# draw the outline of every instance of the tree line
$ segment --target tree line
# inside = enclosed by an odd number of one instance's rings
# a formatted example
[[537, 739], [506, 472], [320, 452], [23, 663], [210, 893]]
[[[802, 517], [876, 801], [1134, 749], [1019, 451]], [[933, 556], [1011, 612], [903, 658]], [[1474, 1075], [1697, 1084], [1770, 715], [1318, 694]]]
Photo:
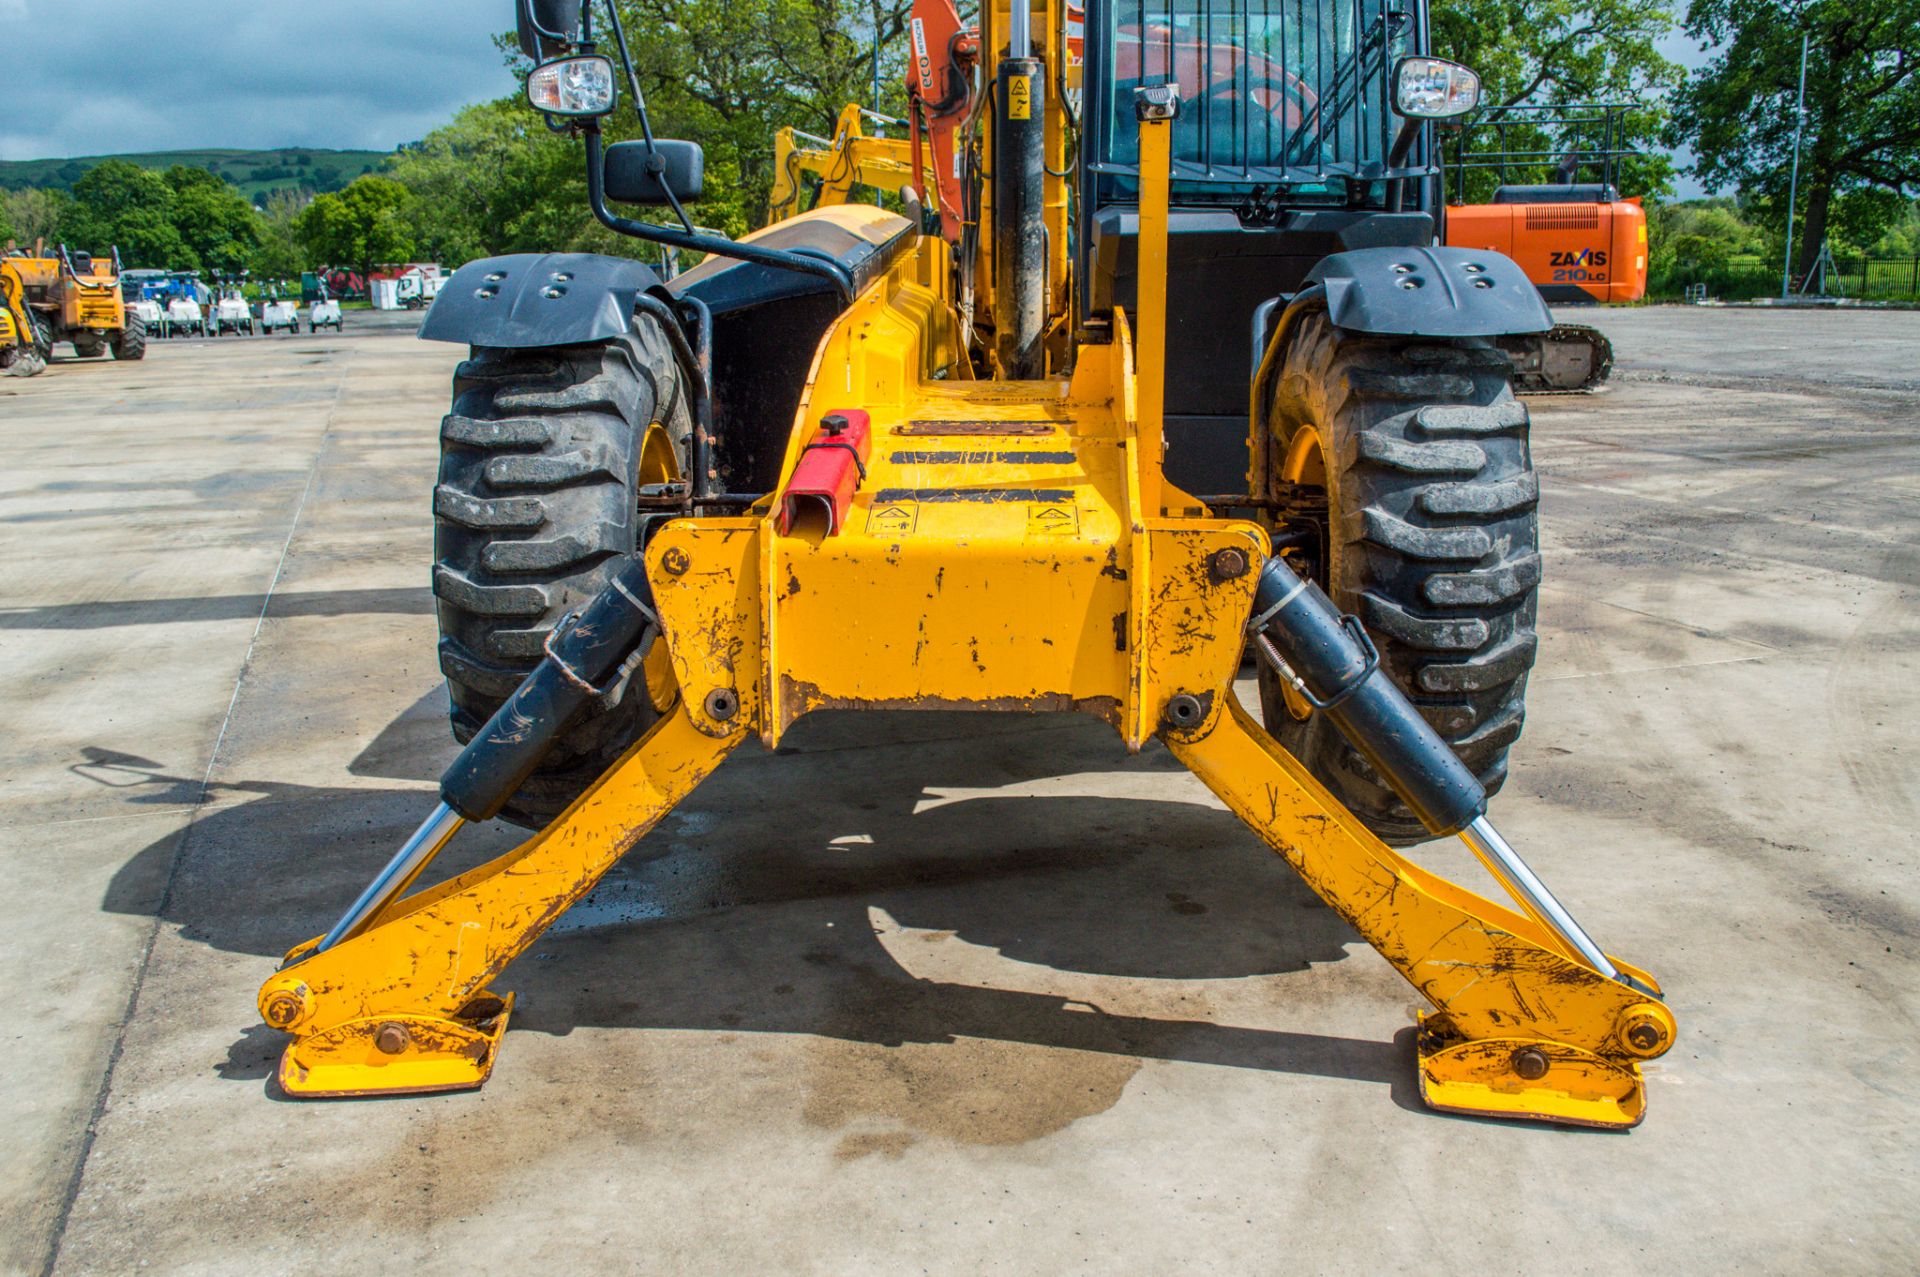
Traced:
[[[1824, 238], [1855, 252], [1906, 233], [1920, 181], [1920, 0], [1690, 0], [1682, 17], [1670, 0], [1434, 0], [1434, 49], [1479, 71], [1489, 105], [1631, 102], [1625, 140], [1641, 152], [1622, 166], [1622, 190], [1658, 205], [1671, 193], [1676, 170], [1661, 146], [1690, 148], [1692, 172], [1711, 189], [1732, 191], [1733, 200], [1685, 215], [1656, 212], [1655, 265], [1678, 252], [1732, 253], [1754, 243], [1777, 254], [1786, 219], [1802, 33], [1808, 38], [1807, 108], [1796, 205], [1799, 269], [1808, 267]], [[446, 125], [393, 154], [383, 170], [308, 201], [280, 192], [256, 209], [218, 175], [184, 166], [156, 174], [119, 160], [100, 163], [64, 191], [19, 191], [0, 195], [0, 239], [46, 237], [99, 251], [117, 243], [127, 264], [290, 277], [303, 268], [425, 258], [453, 265], [483, 254], [548, 250], [656, 253], [604, 230], [587, 213], [579, 142], [551, 131], [514, 94], [463, 109]], [[872, 98], [874, 32], [880, 36], [880, 110], [899, 115], [908, 0], [618, 0], [656, 129], [703, 143], [709, 196], [689, 210], [697, 223], [736, 235], [756, 225], [772, 182], [772, 134], [784, 124], [826, 136], [844, 102]], [[1689, 74], [1661, 52], [1661, 40], [1678, 27], [1718, 51]], [[633, 114], [623, 108], [607, 126], [613, 139], [631, 135]], [[503, 36], [501, 49], [514, 73], [526, 70]]]

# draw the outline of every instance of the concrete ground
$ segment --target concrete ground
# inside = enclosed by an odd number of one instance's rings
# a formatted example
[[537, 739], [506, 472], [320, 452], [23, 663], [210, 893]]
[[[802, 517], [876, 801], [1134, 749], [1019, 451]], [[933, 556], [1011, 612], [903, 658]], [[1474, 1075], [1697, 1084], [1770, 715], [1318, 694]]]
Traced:
[[[0, 860], [11, 886], [0, 957], [0, 1271], [30, 1273], [378, 1271], [943, 1272], [1743, 1271], [1911, 1272], [1920, 1261], [1915, 724], [1920, 697], [1920, 314], [1642, 310], [1593, 314], [1622, 352], [1611, 393], [1534, 403], [1548, 567], [1528, 726], [1495, 816], [1595, 933], [1664, 980], [1683, 1029], [1675, 1052], [1651, 1068], [1651, 1116], [1629, 1135], [1453, 1119], [1422, 1110], [1412, 1087], [1411, 990], [1158, 748], [1130, 760], [1092, 719], [894, 715], [809, 721], [779, 755], [739, 754], [507, 975], [521, 1000], [492, 1084], [468, 1096], [290, 1104], [267, 1081], [282, 1039], [255, 1023], [254, 992], [282, 949], [328, 925], [426, 808], [447, 757], [427, 573], [436, 424], [456, 352], [365, 321], [334, 335], [157, 344], [142, 365], [59, 363], [39, 379], [1, 382], [0, 653], [10, 674], [0, 749]], [[468, 861], [513, 841], [491, 827], [460, 844]]]

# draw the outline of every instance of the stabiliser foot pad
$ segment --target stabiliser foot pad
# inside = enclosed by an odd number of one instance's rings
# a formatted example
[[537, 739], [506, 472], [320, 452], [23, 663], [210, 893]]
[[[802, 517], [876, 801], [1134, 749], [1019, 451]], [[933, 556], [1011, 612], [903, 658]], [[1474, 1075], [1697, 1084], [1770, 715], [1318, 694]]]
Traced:
[[1530, 1120], [1585, 1127], [1623, 1129], [1638, 1126], [1646, 1112], [1645, 1087], [1638, 1064], [1609, 1060], [1576, 1047], [1537, 1038], [1496, 1038], [1465, 1040], [1443, 1036], [1423, 1014], [1418, 1039], [1419, 1088], [1423, 1101], [1433, 1109], [1485, 1117]]
[[290, 1097], [315, 1098], [427, 1093], [476, 1089], [489, 1079], [511, 1011], [513, 994], [500, 997], [489, 993], [476, 996], [455, 1018], [398, 1015], [354, 1020], [298, 1038], [284, 1051], [276, 1077], [281, 1088]]

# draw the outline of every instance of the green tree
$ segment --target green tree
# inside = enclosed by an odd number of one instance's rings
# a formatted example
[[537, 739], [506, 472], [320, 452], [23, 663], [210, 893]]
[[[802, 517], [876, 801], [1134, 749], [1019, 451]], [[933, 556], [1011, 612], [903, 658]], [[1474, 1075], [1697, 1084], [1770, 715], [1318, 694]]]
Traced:
[[1785, 219], [1792, 168], [1802, 33], [1808, 36], [1805, 137], [1800, 160], [1800, 227], [1796, 232], [1797, 272], [1805, 274], [1830, 232], [1843, 231], [1856, 242], [1869, 241], [1897, 215], [1899, 200], [1857, 198], [1875, 188], [1894, 193], [1920, 183], [1920, 0], [1691, 0], [1686, 28], [1690, 35], [1717, 48], [1713, 60], [1687, 82], [1677, 99], [1671, 138], [1691, 146], [1697, 158], [1692, 171], [1712, 190], [1732, 185], [1753, 198], [1762, 215], [1775, 227]]
[[53, 189], [25, 189], [17, 191], [0, 192], [0, 207], [4, 207], [6, 219], [13, 226], [13, 234], [22, 245], [30, 245], [37, 239], [51, 240], [57, 238], [61, 221], [67, 216], [71, 198], [65, 192]]
[[205, 169], [174, 165], [162, 178], [172, 194], [170, 215], [177, 232], [204, 269], [235, 272], [244, 267], [260, 241], [259, 216], [234, 186]]
[[198, 269], [202, 263], [174, 223], [174, 191], [160, 175], [123, 160], [107, 160], [92, 168], [73, 184], [73, 198], [61, 213], [56, 236], [73, 247], [103, 253], [111, 246], [118, 246], [124, 265], [173, 269]]
[[258, 215], [258, 240], [249, 261], [249, 267], [257, 278], [295, 280], [310, 264], [295, 228], [304, 205], [300, 196], [293, 191], [275, 190], [268, 194], [265, 206]]
[[[1466, 64], [1481, 75], [1483, 87], [1482, 119], [1498, 118], [1499, 108], [1518, 105], [1564, 105], [1598, 102], [1629, 103], [1623, 144], [1640, 148], [1641, 154], [1621, 163], [1620, 180], [1625, 194], [1657, 196], [1670, 189], [1672, 163], [1654, 147], [1664, 124], [1666, 98], [1681, 81], [1683, 69], [1660, 53], [1658, 43], [1675, 25], [1670, 0], [1436, 0], [1431, 13], [1432, 45], [1437, 54]], [[1564, 137], [1522, 128], [1510, 131], [1509, 146], [1551, 152], [1560, 147], [1596, 143], [1583, 133]], [[1496, 145], [1491, 129], [1469, 134], [1475, 150]], [[1491, 190], [1474, 190], [1471, 198], [1484, 199]], [[1545, 180], [1543, 171], [1519, 180]]]
[[310, 260], [319, 263], [352, 265], [366, 277], [377, 264], [405, 259], [414, 252], [410, 210], [411, 197], [405, 185], [386, 177], [365, 174], [339, 192], [319, 195], [301, 212], [295, 224], [296, 233]]
[[708, 154], [709, 177], [730, 172], [742, 214], [758, 223], [772, 182], [772, 137], [777, 128], [788, 124], [822, 136], [830, 134], [840, 110], [849, 100], [871, 104], [873, 37], [877, 31], [882, 48], [883, 111], [904, 116], [905, 33], [911, 7], [909, 0], [618, 0], [632, 41], [637, 70], [659, 132], [700, 141]]

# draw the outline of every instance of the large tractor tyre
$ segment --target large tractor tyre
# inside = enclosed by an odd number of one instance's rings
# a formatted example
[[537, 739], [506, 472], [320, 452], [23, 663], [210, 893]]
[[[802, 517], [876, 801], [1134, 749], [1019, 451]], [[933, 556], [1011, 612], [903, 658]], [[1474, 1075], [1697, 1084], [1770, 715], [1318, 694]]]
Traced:
[[52, 363], [52, 350], [54, 342], [51, 329], [46, 322], [37, 312], [28, 309], [27, 314], [32, 333], [32, 345], [43, 366]]
[[110, 344], [111, 353], [117, 361], [137, 361], [143, 359], [146, 350], [147, 332], [144, 320], [139, 315], [129, 314], [126, 318], [124, 327], [116, 333]]
[[[1506, 779], [1509, 749], [1521, 733], [1527, 677], [1536, 657], [1536, 603], [1541, 572], [1536, 515], [1538, 486], [1530, 455], [1528, 412], [1510, 390], [1511, 363], [1486, 341], [1364, 337], [1336, 330], [1323, 314], [1305, 317], [1289, 348], [1269, 421], [1274, 478], [1324, 489], [1328, 508], [1327, 554], [1317, 568], [1337, 607], [1360, 616], [1391, 675], [1492, 794]], [[1260, 691], [1268, 731], [1383, 839], [1399, 846], [1432, 837], [1323, 714], [1314, 713], [1261, 662]]]
[[96, 358], [106, 354], [107, 340], [100, 335], [88, 333], [75, 336], [72, 341], [76, 354], [83, 358]]
[[[436, 560], [433, 582], [441, 637], [439, 649], [456, 740], [468, 741], [542, 657], [544, 641], [558, 623], [597, 594], [638, 546], [637, 488], [685, 475], [691, 423], [688, 390], [666, 335], [651, 315], [640, 315], [632, 335], [604, 343], [530, 350], [476, 348], [455, 374], [452, 410], [443, 420], [441, 465], [434, 499]], [[546, 825], [644, 733], [672, 700], [663, 647], [657, 646], [612, 704], [592, 706], [503, 809], [503, 818], [534, 829]]]

